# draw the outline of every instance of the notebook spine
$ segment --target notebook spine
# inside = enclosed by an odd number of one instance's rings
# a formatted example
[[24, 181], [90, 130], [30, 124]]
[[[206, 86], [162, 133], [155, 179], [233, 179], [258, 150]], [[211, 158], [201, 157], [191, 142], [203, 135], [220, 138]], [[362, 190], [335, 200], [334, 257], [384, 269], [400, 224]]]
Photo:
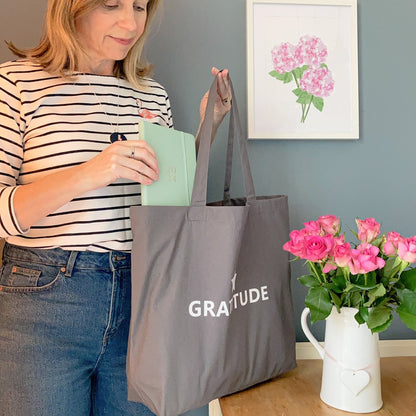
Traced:
[[139, 120], [138, 125], [138, 139], [140, 140], [144, 140], [144, 124], [142, 120]]

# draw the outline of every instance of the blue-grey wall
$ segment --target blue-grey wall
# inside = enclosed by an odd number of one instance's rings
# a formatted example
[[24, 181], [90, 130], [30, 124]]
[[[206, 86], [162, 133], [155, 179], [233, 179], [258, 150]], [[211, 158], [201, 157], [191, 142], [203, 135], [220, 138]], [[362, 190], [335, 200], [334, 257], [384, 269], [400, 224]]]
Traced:
[[[383, 231], [394, 230], [408, 236], [416, 234], [416, 205], [414, 165], [416, 138], [414, 132], [416, 84], [415, 79], [416, 57], [414, 42], [416, 31], [414, 23], [416, 4], [415, 0], [358, 0], [359, 78], [360, 102], [360, 140], [249, 140], [250, 157], [257, 194], [288, 194], [292, 229], [299, 228], [305, 222], [327, 214], [340, 216], [345, 227], [355, 228], [355, 218], [375, 217], [382, 225]], [[155, 77], [165, 85], [171, 98], [176, 128], [191, 132], [196, 132], [199, 117], [198, 112], [200, 98], [211, 82], [210, 69], [212, 65], [229, 68], [236, 91], [241, 115], [246, 115], [246, 5], [244, 0], [175, 0], [165, 2], [164, 16], [158, 31], [151, 37], [147, 56], [155, 65]], [[209, 188], [209, 199], [221, 198], [224, 156], [224, 137], [213, 144]], [[300, 328], [299, 319], [306, 291], [295, 279], [304, 272], [299, 261], [292, 266], [295, 313], [298, 341], [306, 340]], [[399, 339], [416, 338], [415, 332], [408, 329], [395, 317], [392, 327], [381, 335], [381, 339]], [[242, 194], [242, 185], [237, 173], [234, 183], [235, 194]], [[312, 330], [323, 338], [323, 325], [317, 323]]]

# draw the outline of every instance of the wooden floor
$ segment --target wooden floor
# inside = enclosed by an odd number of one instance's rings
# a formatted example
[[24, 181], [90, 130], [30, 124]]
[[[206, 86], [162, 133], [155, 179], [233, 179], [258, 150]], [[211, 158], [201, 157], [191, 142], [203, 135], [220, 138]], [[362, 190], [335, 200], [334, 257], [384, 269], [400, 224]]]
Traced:
[[[321, 401], [319, 396], [322, 370], [322, 360], [298, 360], [298, 368], [278, 378], [242, 392], [219, 399], [223, 416], [343, 416], [354, 414], [331, 408]], [[381, 377], [383, 406], [379, 411], [366, 414], [381, 416], [416, 416], [416, 356], [412, 357], [390, 357], [381, 359]]]

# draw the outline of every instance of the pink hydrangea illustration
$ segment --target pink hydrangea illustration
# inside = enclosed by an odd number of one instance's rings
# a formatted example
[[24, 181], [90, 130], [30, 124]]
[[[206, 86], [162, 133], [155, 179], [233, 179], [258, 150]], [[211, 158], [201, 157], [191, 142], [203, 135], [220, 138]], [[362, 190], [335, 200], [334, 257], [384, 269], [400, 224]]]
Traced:
[[279, 46], [275, 46], [272, 50], [272, 57], [274, 69], [281, 74], [294, 70], [298, 65], [298, 63], [295, 57], [296, 50], [295, 46], [287, 42], [285, 42]]
[[334, 88], [334, 82], [331, 71], [325, 67], [313, 68], [313, 67], [308, 69], [304, 72], [302, 77], [299, 82], [299, 87], [303, 90], [316, 97], [326, 97], [330, 95]]
[[312, 104], [318, 111], [322, 112], [324, 107], [324, 97], [328, 97], [333, 92], [335, 84], [332, 73], [325, 62], [328, 56], [328, 51], [326, 46], [322, 40], [316, 36], [305, 35], [300, 38], [298, 44], [294, 45], [288, 42], [284, 42], [273, 47], [271, 51], [273, 68], [275, 68], [268, 74], [287, 85], [294, 80], [297, 88], [291, 90], [297, 98], [296, 102], [301, 105], [302, 114], [300, 122], [304, 123], [308, 115]]
[[294, 57], [298, 64], [297, 66], [307, 65], [315, 67], [319, 66], [326, 61], [327, 55], [328, 55], [327, 48], [320, 38], [313, 36], [306, 35], [306, 36], [301, 37], [297, 46], [294, 53]]

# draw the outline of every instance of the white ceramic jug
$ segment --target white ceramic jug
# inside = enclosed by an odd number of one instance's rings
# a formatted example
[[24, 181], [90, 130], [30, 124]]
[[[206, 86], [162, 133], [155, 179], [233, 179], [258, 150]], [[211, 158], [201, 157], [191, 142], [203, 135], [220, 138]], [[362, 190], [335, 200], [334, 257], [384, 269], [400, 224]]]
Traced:
[[322, 401], [335, 408], [356, 413], [367, 413], [376, 411], [382, 407], [380, 375], [380, 360], [378, 344], [378, 333], [372, 334], [366, 324], [359, 325], [353, 316], [358, 312], [355, 308], [342, 307], [339, 314], [335, 306], [326, 321], [325, 340], [323, 348], [309, 330], [307, 319], [309, 309], [305, 308], [301, 317], [301, 325], [306, 336], [316, 349], [323, 360], [323, 368], [321, 390], [320, 396]]

